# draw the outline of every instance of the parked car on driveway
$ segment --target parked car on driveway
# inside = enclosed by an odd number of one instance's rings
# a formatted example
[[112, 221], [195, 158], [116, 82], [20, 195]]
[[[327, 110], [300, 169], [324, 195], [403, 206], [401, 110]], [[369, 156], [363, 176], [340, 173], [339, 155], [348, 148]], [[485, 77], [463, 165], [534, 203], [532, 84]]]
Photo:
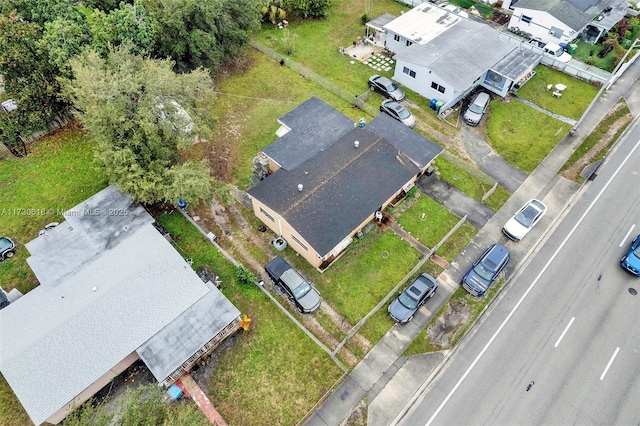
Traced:
[[621, 266], [626, 270], [636, 276], [640, 277], [640, 235], [638, 235], [633, 241], [629, 250], [621, 260]]
[[542, 49], [545, 55], [552, 57], [557, 60], [564, 63], [569, 63], [573, 57], [569, 53], [565, 52], [562, 47], [554, 43], [546, 43]]
[[405, 97], [405, 93], [396, 83], [389, 79], [389, 78], [377, 75], [373, 75], [369, 80], [368, 84], [370, 89], [379, 93], [388, 98], [392, 99], [396, 101], [402, 101]]
[[475, 126], [479, 124], [481, 120], [489, 105], [490, 97], [486, 92], [478, 92], [474, 97], [472, 101], [469, 105], [463, 116], [463, 120], [467, 125]]
[[415, 127], [416, 123], [415, 117], [411, 113], [410, 111], [405, 108], [399, 103], [395, 101], [389, 99], [382, 102], [380, 107], [380, 111], [385, 113], [389, 115], [393, 118], [401, 122], [407, 126], [411, 128]]
[[10, 238], [6, 237], [0, 237], [0, 260], [4, 260], [12, 257], [15, 253], [16, 246], [14, 242]]
[[320, 294], [294, 269], [281, 257], [278, 256], [266, 265], [265, 269], [275, 284], [293, 301], [297, 308], [302, 313], [311, 313], [315, 311], [320, 307], [321, 301]]
[[510, 240], [519, 241], [542, 219], [546, 212], [546, 206], [540, 201], [536, 199], [532, 199], [525, 203], [503, 227], [502, 231]]
[[434, 295], [438, 285], [435, 278], [428, 274], [423, 273], [414, 279], [412, 283], [403, 291], [399, 295], [388, 307], [388, 312], [392, 319], [398, 323], [405, 324], [409, 322], [413, 317], [415, 313], [426, 301]]
[[483, 296], [507, 265], [510, 259], [510, 253], [507, 248], [499, 244], [493, 244], [483, 252], [483, 253], [474, 263], [470, 269], [463, 278], [462, 285], [469, 293], [475, 296]]

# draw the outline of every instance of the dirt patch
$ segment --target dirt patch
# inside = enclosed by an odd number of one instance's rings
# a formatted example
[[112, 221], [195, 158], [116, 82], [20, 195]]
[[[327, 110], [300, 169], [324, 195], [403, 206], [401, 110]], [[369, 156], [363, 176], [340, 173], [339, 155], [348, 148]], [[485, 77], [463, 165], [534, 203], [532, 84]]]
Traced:
[[[620, 117], [608, 128], [606, 133], [589, 149], [589, 151], [568, 168], [560, 173], [564, 177], [571, 180], [577, 180], [580, 174], [586, 166], [593, 162], [594, 158], [597, 156], [613, 142], [619, 130], [629, 124], [634, 117], [629, 113]], [[626, 105], [623, 101], [614, 106], [607, 116], [611, 115], [618, 111]]]
[[367, 426], [367, 421], [368, 405], [366, 399], [362, 399], [351, 412], [349, 416], [339, 425], [341, 426]]
[[461, 325], [468, 323], [471, 317], [471, 311], [469, 306], [462, 301], [456, 301], [449, 304], [445, 312], [439, 316], [435, 324], [430, 325], [427, 331], [427, 337], [432, 345], [441, 349], [448, 349], [451, 345], [451, 339]]
[[510, 20], [510, 16], [504, 13], [498, 11], [494, 11], [492, 17], [491, 16], [491, 21], [498, 24], [499, 25], [506, 25]]

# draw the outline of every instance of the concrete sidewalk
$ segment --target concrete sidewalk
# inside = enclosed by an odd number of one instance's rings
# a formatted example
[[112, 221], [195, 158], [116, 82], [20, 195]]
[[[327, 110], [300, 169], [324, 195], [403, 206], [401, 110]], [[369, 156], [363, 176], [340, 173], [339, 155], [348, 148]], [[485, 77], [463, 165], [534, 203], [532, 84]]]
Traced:
[[[426, 381], [446, 356], [446, 352], [409, 357], [402, 357], [404, 350], [433, 317], [440, 307], [446, 303], [449, 297], [457, 288], [461, 278], [469, 265], [468, 259], [476, 255], [476, 251], [494, 242], [501, 235], [500, 228], [525, 199], [536, 197], [547, 199], [556, 207], [549, 210], [559, 210], [561, 202], [565, 202], [578, 186], [556, 176], [558, 171], [574, 151], [623, 96], [626, 100], [634, 116], [640, 115], [640, 59], [632, 64], [608, 91], [604, 91], [579, 122], [574, 135], [567, 135], [522, 184], [500, 211], [490, 218], [471, 244], [438, 279], [440, 286], [433, 299], [420, 309], [412, 321], [404, 326], [394, 325], [309, 419], [305, 424], [313, 426], [329, 426], [340, 425], [358, 403], [367, 395], [369, 405], [368, 424], [373, 425], [388, 425], [400, 411], [420, 385]], [[519, 242], [518, 250], [528, 250], [527, 244], [534, 244], [534, 239]], [[547, 220], [552, 220], [557, 211], [551, 211]]]

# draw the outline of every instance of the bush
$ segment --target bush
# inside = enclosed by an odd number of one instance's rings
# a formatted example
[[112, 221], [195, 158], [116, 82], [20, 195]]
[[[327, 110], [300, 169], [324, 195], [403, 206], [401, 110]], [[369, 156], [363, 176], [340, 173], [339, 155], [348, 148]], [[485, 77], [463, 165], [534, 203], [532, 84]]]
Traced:
[[235, 274], [236, 279], [240, 284], [249, 285], [253, 285], [256, 280], [256, 276], [249, 270], [239, 265], [236, 269]]

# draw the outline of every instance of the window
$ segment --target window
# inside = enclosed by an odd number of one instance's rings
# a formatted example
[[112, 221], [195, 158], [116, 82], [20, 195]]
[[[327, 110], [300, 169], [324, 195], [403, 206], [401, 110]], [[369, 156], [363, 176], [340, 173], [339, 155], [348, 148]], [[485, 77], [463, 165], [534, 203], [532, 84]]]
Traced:
[[406, 43], [406, 45], [407, 47], [413, 44], [411, 41], [407, 40]]
[[408, 75], [413, 78], [417, 77], [415, 71], [411, 70], [407, 67], [403, 67], [403, 73], [404, 73]]
[[302, 243], [295, 235], [291, 234], [292, 239], [297, 243], [306, 251], [308, 251], [308, 249], [305, 244]]
[[394, 39], [396, 42], [400, 42], [400, 36], [396, 34], [394, 35]]
[[524, 15], [521, 15], [520, 20], [525, 23], [530, 24], [532, 20], [532, 17]]
[[431, 83], [431, 88], [438, 91], [439, 92], [444, 94], [445, 92], [445, 87], [442, 86], [434, 82]]
[[273, 222], [275, 222], [275, 219], [266, 211], [261, 207], [260, 208], [260, 212]]

